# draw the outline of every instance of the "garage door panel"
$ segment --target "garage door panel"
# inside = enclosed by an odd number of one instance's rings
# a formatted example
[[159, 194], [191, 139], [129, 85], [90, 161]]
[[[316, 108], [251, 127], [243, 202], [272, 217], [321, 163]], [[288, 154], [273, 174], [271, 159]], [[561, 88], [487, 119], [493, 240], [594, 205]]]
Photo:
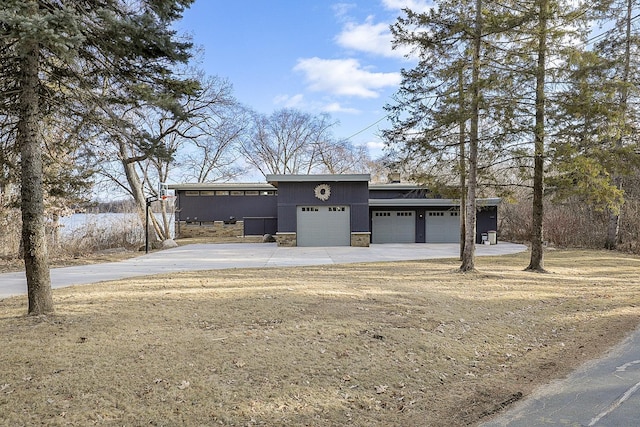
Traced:
[[372, 243], [415, 243], [415, 211], [374, 211], [372, 214]]
[[426, 243], [458, 243], [460, 239], [459, 237], [460, 231], [460, 219], [458, 211], [432, 211], [426, 213], [425, 229]]
[[350, 235], [350, 213], [349, 206], [299, 206], [297, 210], [297, 246], [349, 246], [351, 238]]

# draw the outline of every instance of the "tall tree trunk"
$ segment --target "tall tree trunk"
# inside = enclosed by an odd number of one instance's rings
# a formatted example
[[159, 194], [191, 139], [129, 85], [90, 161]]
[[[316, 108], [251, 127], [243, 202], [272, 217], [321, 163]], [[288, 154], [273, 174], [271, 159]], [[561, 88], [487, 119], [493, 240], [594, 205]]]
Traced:
[[482, 31], [482, 0], [476, 0], [476, 6], [475, 27], [473, 43], [472, 82], [472, 97], [471, 108], [468, 174], [465, 226], [465, 240], [462, 260], [461, 271], [471, 271], [475, 269], [475, 256], [476, 222], [477, 213], [476, 206], [477, 166], [478, 145], [479, 137], [479, 109], [480, 93], [479, 80], [480, 58]]
[[543, 203], [544, 189], [544, 162], [545, 148], [544, 144], [545, 134], [545, 89], [546, 67], [547, 33], [547, 25], [549, 6], [548, 0], [540, 0], [539, 7], [538, 41], [536, 75], [535, 123], [534, 134], [534, 170], [531, 252], [530, 263], [526, 270], [537, 271], [544, 271], [543, 232], [543, 223], [544, 207]]
[[[622, 136], [627, 132], [626, 119], [628, 104], [628, 88], [630, 71], [632, 23], [632, 13], [634, 0], [627, 0], [625, 21], [626, 27], [626, 31], [625, 50], [622, 81], [622, 86], [620, 90], [621, 128], [620, 136], [616, 142], [616, 148], [621, 148], [623, 144]], [[619, 230], [620, 228], [620, 207], [617, 209], [609, 209], [608, 212], [609, 219], [605, 244], [605, 248], [612, 250], [616, 249], [620, 240]], [[618, 190], [622, 190], [623, 186], [623, 180], [619, 173], [615, 173], [614, 178], [615, 185]]]
[[[129, 158], [127, 151], [126, 143], [121, 140], [118, 143], [119, 153], [124, 172], [136, 206], [138, 214], [143, 226], [147, 225], [146, 210], [146, 198], [144, 194], [144, 186], [136, 170], [136, 162]], [[158, 238], [164, 241], [166, 237], [160, 225], [154, 215], [151, 212], [148, 219], [149, 229], [144, 232], [152, 231], [150, 238], [155, 241]]]
[[[39, 47], [37, 41], [30, 39], [20, 41], [21, 54], [19, 116], [17, 131], [17, 140], [21, 154], [21, 186], [22, 240], [28, 296], [28, 314], [39, 315], [54, 312], [46, 241], [44, 215], [43, 166], [41, 145], [39, 141], [40, 134], [38, 130], [39, 122]], [[37, 13], [37, 2], [33, 1], [30, 6], [33, 14]]]
[[54, 252], [60, 245], [60, 230], [61, 226], [60, 221], [60, 215], [56, 212], [52, 213], [51, 229], [52, 241], [54, 249], [53, 248]]
[[463, 113], [465, 109], [464, 86], [464, 66], [462, 63], [459, 70], [459, 107], [461, 115], [459, 121], [459, 150], [460, 196], [460, 254], [460, 260], [463, 261], [466, 238], [466, 180], [466, 152], [465, 148], [466, 140], [465, 134], [466, 126], [466, 115]]

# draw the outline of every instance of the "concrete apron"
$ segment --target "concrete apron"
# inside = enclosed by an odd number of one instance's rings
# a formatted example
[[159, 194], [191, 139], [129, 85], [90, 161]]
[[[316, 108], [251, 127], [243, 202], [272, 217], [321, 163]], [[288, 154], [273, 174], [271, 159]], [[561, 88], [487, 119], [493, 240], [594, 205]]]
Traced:
[[[279, 247], [274, 243], [233, 243], [231, 244], [194, 244], [156, 252], [119, 262], [68, 267], [51, 269], [52, 288], [100, 282], [162, 273], [233, 268], [260, 268], [393, 261], [447, 258], [459, 258], [459, 244], [374, 244], [367, 248], [355, 247]], [[0, 298], [26, 294], [26, 280], [24, 272], [0, 274]], [[517, 253], [527, 250], [525, 245], [502, 242], [496, 245], [476, 245], [476, 256], [491, 256]]]

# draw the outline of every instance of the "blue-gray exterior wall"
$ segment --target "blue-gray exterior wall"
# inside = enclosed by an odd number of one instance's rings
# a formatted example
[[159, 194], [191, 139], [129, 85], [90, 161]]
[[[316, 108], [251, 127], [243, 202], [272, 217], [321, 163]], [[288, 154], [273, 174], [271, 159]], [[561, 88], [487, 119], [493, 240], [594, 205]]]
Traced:
[[[367, 182], [329, 182], [331, 189], [331, 197], [326, 201], [318, 200], [314, 194], [315, 187], [324, 182], [280, 182], [277, 195], [231, 196], [186, 196], [183, 190], [176, 190], [178, 211], [175, 218], [179, 221], [200, 222], [223, 221], [233, 217], [239, 220], [249, 216], [257, 220], [250, 223], [250, 234], [275, 233], [275, 218], [277, 218], [277, 232], [296, 232], [297, 206], [304, 205], [314, 206], [323, 205], [350, 205], [351, 232], [369, 232], [371, 228], [371, 217], [368, 202], [369, 197], [378, 199], [391, 198], [414, 198], [412, 194], [396, 190], [381, 190], [369, 191]], [[482, 234], [497, 229], [497, 206], [480, 207], [477, 218], [476, 242], [481, 243]], [[403, 206], [395, 208], [371, 208], [371, 210], [414, 210], [416, 214], [416, 243], [425, 243], [425, 213], [431, 210], [443, 210], [447, 207], [435, 207], [431, 208]], [[273, 221], [263, 220], [271, 217]]]
[[184, 191], [177, 190], [177, 211], [176, 219], [180, 221], [197, 222], [223, 221], [233, 217], [240, 220], [246, 217], [276, 217], [277, 213], [277, 203], [278, 197], [274, 195], [255, 195], [249, 196], [245, 195], [239, 196], [222, 195], [206, 196], [201, 195], [195, 196], [186, 196]]
[[315, 197], [314, 190], [316, 186], [326, 182], [279, 182], [278, 187], [278, 205], [277, 209], [278, 225], [278, 232], [296, 232], [297, 214], [297, 206], [329, 206], [346, 205], [350, 206], [351, 232], [369, 232], [368, 182], [356, 182], [328, 182], [331, 188], [331, 196], [326, 202]]
[[489, 231], [498, 231], [497, 212], [497, 206], [488, 206], [486, 207], [481, 207], [477, 214], [476, 235], [476, 243], [482, 243], [481, 237], [483, 233], [487, 233]]
[[415, 189], [411, 190], [401, 189], [369, 189], [369, 199], [412, 199], [416, 198], [420, 199], [429, 198], [434, 198], [434, 194], [432, 194], [429, 190], [425, 189]]
[[269, 234], [274, 235], [277, 233], [277, 218], [273, 217], [243, 217], [243, 234], [246, 236], [252, 236]]
[[[443, 206], [430, 208], [406, 206], [400, 207], [376, 207], [371, 209], [372, 212], [381, 210], [390, 211], [415, 211], [415, 243], [426, 243], [425, 228], [425, 224], [427, 213], [431, 211], [440, 211], [452, 209], [458, 211], [459, 209], [457, 206], [448, 208]], [[497, 231], [498, 222], [497, 221], [497, 206], [481, 207], [477, 213], [476, 236], [476, 243], [482, 243], [482, 234], [491, 231]], [[373, 216], [369, 215], [370, 227]]]

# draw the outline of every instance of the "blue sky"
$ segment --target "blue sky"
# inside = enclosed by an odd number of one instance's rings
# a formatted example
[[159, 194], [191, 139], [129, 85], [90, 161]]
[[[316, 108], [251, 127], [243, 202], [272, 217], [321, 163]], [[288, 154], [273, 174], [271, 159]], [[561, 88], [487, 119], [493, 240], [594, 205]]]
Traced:
[[282, 108], [294, 108], [314, 114], [326, 112], [341, 123], [333, 129], [335, 136], [341, 138], [352, 137], [351, 141], [357, 145], [367, 145], [374, 157], [380, 154], [381, 142], [377, 135], [386, 125], [385, 120], [373, 125], [387, 115], [383, 108], [398, 88], [401, 68], [409, 68], [413, 65], [400, 52], [392, 50], [389, 27], [401, 13], [403, 6], [417, 10], [425, 10], [430, 2], [426, 0], [359, 0], [355, 2], [338, 2], [319, 0], [196, 0], [176, 27], [193, 38], [194, 43], [204, 51], [200, 66], [210, 75], [216, 75], [228, 79], [233, 84], [235, 97], [242, 103], [260, 112], [268, 114]]

